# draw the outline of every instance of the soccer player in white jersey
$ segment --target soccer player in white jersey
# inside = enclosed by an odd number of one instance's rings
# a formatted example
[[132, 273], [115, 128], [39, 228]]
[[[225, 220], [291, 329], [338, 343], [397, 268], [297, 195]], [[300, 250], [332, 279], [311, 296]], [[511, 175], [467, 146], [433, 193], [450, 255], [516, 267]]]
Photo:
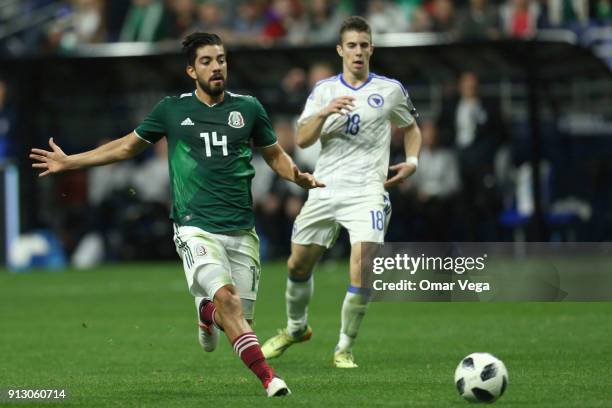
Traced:
[[[294, 223], [291, 254], [288, 263], [288, 278], [286, 292], [288, 325], [263, 345], [262, 350], [266, 358], [279, 357], [290, 345], [311, 339], [312, 330], [307, 321], [307, 308], [313, 292], [313, 268], [324, 252], [334, 244], [341, 226], [348, 230], [351, 243], [350, 268], [350, 284], [342, 305], [340, 337], [335, 349], [333, 363], [336, 368], [357, 368], [353, 358], [352, 347], [369, 302], [369, 290], [362, 286], [360, 269], [363, 256], [373, 253], [383, 241], [391, 210], [385, 189], [396, 185], [416, 171], [421, 143], [421, 134], [415, 120], [414, 108], [405, 89], [398, 81], [370, 73], [369, 64], [373, 49], [370, 26], [362, 17], [350, 17], [342, 23], [337, 51], [343, 62], [343, 74], [320, 81], [314, 88], [298, 121], [297, 144], [304, 149], [320, 139], [322, 148], [314, 173], [316, 178], [326, 184], [326, 189], [311, 190], [307, 201]], [[404, 129], [404, 144], [406, 161], [389, 167], [391, 124]], [[387, 180], [388, 168], [396, 174]]]

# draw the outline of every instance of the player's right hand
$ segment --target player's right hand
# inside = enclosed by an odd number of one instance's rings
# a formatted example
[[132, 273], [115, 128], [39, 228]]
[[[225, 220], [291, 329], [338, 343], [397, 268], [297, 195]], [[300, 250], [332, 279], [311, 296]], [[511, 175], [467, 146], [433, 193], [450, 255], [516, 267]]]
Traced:
[[67, 156], [60, 147], [56, 145], [52, 138], [49, 138], [49, 144], [52, 150], [51, 151], [35, 148], [31, 149], [30, 159], [38, 161], [32, 164], [32, 168], [37, 168], [45, 170], [38, 176], [42, 177], [50, 174], [57, 173], [67, 170]]
[[320, 188], [325, 187], [325, 184], [315, 179], [314, 176], [309, 173], [305, 172], [304, 173], [299, 170], [297, 166], [293, 165], [292, 169], [293, 171], [293, 181], [298, 185], [304, 189], [309, 190], [307, 189]]
[[342, 114], [343, 115], [347, 114], [354, 109], [354, 102], [355, 98], [351, 96], [342, 96], [334, 98], [322, 111], [321, 114], [326, 117], [334, 113]]

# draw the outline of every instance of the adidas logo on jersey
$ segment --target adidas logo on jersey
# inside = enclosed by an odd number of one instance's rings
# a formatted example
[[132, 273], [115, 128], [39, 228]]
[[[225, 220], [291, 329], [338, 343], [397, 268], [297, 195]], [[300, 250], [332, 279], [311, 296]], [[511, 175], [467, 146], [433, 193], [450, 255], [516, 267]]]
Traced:
[[188, 117], [182, 123], [181, 121], [181, 126], [194, 126], [194, 122]]

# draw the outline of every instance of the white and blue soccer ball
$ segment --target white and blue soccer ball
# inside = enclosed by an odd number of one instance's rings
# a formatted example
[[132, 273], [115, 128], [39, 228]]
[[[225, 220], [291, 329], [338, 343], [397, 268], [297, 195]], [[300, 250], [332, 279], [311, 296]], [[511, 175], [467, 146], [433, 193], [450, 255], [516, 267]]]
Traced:
[[454, 378], [457, 389], [460, 395], [467, 400], [471, 402], [493, 402], [503, 395], [507, 387], [508, 381], [508, 372], [503, 362], [494, 356], [488, 353], [472, 353], [464, 358], [456, 368]]

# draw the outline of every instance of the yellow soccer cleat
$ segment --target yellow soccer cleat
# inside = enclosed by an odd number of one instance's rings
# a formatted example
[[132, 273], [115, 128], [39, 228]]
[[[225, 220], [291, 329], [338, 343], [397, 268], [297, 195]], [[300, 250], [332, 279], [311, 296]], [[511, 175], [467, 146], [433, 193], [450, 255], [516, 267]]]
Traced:
[[359, 366], [353, 361], [353, 356], [351, 352], [336, 352], [334, 355], [333, 366], [337, 368], [356, 368]]
[[287, 348], [294, 344], [310, 340], [313, 332], [311, 327], [307, 326], [303, 334], [299, 336], [294, 336], [289, 333], [286, 328], [278, 330], [278, 334], [265, 342], [261, 348], [263, 354], [266, 359], [276, 358], [282, 355]]

